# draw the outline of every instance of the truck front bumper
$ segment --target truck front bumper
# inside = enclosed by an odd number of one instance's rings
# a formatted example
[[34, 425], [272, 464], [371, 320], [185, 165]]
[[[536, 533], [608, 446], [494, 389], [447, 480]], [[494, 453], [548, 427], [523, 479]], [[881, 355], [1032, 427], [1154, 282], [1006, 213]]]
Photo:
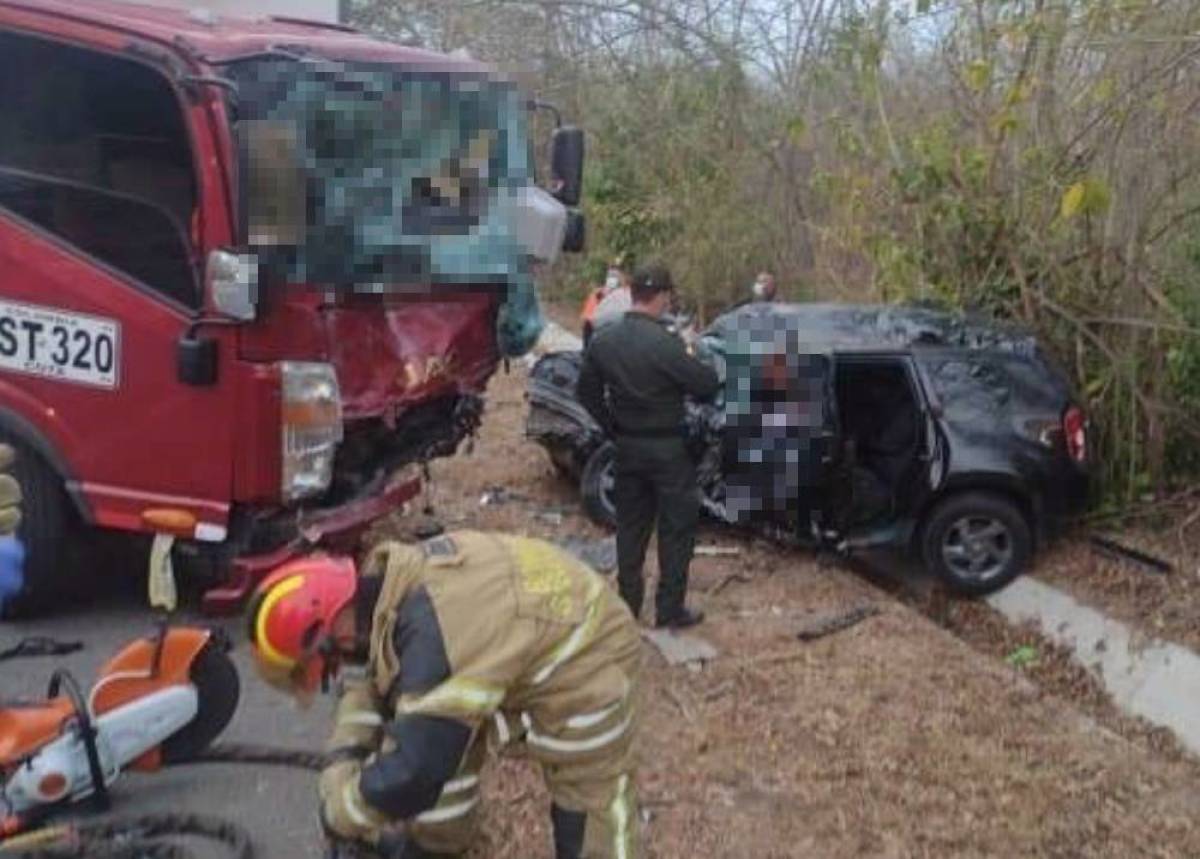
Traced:
[[210, 615], [228, 615], [237, 613], [261, 580], [282, 564], [318, 547], [334, 552], [352, 552], [359, 537], [375, 521], [396, 510], [420, 493], [421, 477], [410, 469], [405, 469], [386, 482], [381, 489], [377, 487], [337, 506], [296, 511], [285, 540], [274, 548], [257, 554], [238, 555], [232, 561], [227, 580], [223, 584], [204, 593], [202, 603], [203, 612]]

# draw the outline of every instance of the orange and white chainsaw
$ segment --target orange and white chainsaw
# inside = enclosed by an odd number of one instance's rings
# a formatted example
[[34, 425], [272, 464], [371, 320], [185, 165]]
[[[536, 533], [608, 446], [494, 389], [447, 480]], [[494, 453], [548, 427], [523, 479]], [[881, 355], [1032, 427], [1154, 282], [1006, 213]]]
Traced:
[[78, 684], [64, 671], [54, 672], [44, 701], [0, 703], [0, 842], [35, 825], [59, 807], [90, 797], [101, 807], [108, 807], [108, 788], [123, 769], [152, 770], [199, 755], [226, 728], [237, 706], [241, 686], [225, 638], [218, 632], [198, 628], [162, 626], [156, 634], [130, 643], [103, 667], [86, 700]]

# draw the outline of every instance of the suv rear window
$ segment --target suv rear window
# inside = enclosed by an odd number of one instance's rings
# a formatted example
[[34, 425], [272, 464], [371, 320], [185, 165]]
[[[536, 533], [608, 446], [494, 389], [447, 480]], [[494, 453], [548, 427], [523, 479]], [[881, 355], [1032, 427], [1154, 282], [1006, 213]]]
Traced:
[[154, 70], [136, 62], [36, 38], [0, 32], [0, 206], [111, 267], [182, 304], [197, 307], [199, 296], [187, 233], [196, 198], [191, 152], [181, 107], [166, 79]]

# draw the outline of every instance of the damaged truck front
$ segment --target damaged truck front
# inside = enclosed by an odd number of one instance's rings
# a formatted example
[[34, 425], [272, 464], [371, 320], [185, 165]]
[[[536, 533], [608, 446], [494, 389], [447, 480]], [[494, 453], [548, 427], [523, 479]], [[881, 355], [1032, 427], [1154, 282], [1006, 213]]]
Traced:
[[22, 534], [30, 551], [23, 608], [47, 604], [75, 576], [97, 574], [67, 557], [84, 525], [174, 537], [176, 562], [216, 573], [219, 585], [205, 596], [211, 610], [235, 606], [260, 573], [307, 543], [349, 538], [418, 491], [414, 465], [451, 451], [479, 423], [482, 389], [503, 358], [526, 352], [541, 329], [532, 270], [583, 241], [577, 204], [583, 157], [580, 131], [560, 127], [553, 136], [553, 197], [534, 186], [526, 99], [483, 66], [308, 23], [236, 20], [116, 3], [0, 2], [0, 436], [19, 447], [19, 477], [30, 499]]

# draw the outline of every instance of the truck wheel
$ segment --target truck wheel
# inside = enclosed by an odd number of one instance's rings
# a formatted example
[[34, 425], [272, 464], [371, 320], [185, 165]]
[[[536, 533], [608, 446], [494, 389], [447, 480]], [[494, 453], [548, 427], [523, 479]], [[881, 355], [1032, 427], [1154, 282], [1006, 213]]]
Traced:
[[597, 524], [609, 528], [616, 528], [616, 515], [614, 491], [615, 481], [615, 446], [610, 442], [606, 442], [594, 451], [585, 465], [580, 482], [580, 489], [583, 507], [590, 519]]
[[207, 749], [214, 739], [222, 733], [232, 719], [240, 697], [240, 680], [235, 666], [228, 654], [211, 640], [198, 654], [190, 669], [189, 678], [196, 689], [198, 700], [198, 710], [194, 719], [165, 741], [162, 746], [164, 763], [171, 764], [189, 760]]
[[61, 602], [70, 585], [71, 573], [70, 565], [72, 537], [77, 536], [77, 520], [59, 475], [45, 463], [41, 457], [27, 446], [11, 438], [0, 436], [0, 442], [14, 446], [17, 457], [10, 471], [22, 487], [22, 519], [17, 534], [25, 546], [24, 588], [4, 606], [4, 617], [28, 617], [44, 611]]
[[919, 543], [926, 568], [935, 573], [953, 590], [966, 596], [980, 596], [997, 590], [1010, 582], [1026, 569], [1032, 556], [1033, 542], [1030, 525], [1015, 504], [1000, 496], [984, 492], [972, 492], [951, 497], [935, 507], [923, 524]]

